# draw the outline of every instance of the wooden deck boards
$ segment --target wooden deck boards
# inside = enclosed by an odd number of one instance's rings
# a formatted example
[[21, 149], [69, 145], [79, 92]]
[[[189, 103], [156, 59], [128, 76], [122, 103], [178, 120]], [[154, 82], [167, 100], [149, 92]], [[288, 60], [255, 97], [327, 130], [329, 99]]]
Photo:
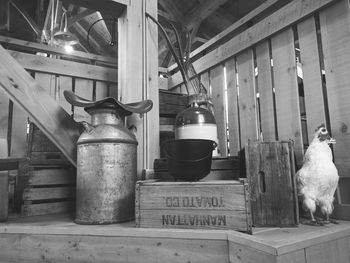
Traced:
[[[254, 228], [253, 235], [232, 231], [173, 229], [135, 228], [135, 222], [107, 225], [79, 225], [74, 223], [73, 218], [66, 215], [53, 215], [22, 218], [10, 218], [8, 222], [0, 224], [0, 247], [5, 249], [0, 249], [0, 261], [23, 262], [37, 262], [44, 258], [49, 261], [56, 262], [71, 260], [75, 262], [134, 262], [171, 262], [240, 262], [309, 262], [310, 257], [316, 259], [314, 254], [318, 251], [317, 262], [322, 262], [322, 253], [325, 253], [324, 258], [333, 263], [346, 262], [350, 256], [349, 250], [350, 222], [340, 220], [338, 225], [332, 224], [320, 227], [301, 224], [297, 227], [283, 228]], [[331, 253], [327, 249], [334, 249], [339, 246], [342, 248], [340, 253]], [[78, 244], [78, 249], [71, 244]]]

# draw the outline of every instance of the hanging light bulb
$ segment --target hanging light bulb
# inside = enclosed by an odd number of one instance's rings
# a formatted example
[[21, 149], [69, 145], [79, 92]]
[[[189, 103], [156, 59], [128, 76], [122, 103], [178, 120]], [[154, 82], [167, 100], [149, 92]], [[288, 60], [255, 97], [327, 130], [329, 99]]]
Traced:
[[54, 34], [53, 38], [55, 42], [56, 43], [61, 46], [65, 46], [67, 45], [71, 46], [76, 44], [79, 42], [77, 38], [72, 34], [69, 31], [68, 33], [67, 18], [66, 10], [62, 15], [61, 21], [60, 24], [60, 30]]
[[64, 48], [65, 52], [67, 53], [71, 53], [75, 50], [74, 49], [72, 45], [65, 45]]

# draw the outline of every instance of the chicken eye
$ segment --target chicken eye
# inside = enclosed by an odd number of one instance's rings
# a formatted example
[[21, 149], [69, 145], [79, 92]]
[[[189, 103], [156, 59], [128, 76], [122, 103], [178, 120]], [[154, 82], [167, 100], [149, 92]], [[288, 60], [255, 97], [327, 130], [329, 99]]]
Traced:
[[322, 128], [321, 131], [323, 133], [325, 133], [327, 130], [324, 128]]

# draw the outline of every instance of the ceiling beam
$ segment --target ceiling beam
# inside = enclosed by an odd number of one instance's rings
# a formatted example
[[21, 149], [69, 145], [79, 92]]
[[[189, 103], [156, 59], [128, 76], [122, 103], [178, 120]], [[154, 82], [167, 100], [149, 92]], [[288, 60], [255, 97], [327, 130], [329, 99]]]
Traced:
[[175, 3], [176, 3], [176, 1], [170, 0], [159, 0], [159, 4], [164, 8], [164, 10], [174, 18], [177, 20], [175, 21], [181, 24], [184, 25], [185, 18], [184, 16]]
[[229, 0], [218, 0], [214, 1], [210, 0], [205, 0], [199, 5], [197, 5], [191, 9], [185, 18], [185, 24], [189, 31], [190, 30], [199, 23], [206, 19], [209, 16], [215, 11], [223, 4], [227, 2]]

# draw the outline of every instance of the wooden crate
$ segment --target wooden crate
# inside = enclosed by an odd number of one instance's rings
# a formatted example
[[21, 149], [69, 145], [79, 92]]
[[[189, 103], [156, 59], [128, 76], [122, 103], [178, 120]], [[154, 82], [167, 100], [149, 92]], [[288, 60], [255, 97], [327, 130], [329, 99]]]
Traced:
[[75, 186], [76, 180], [76, 173], [74, 168], [52, 167], [32, 167], [29, 172], [29, 176], [26, 183], [26, 186], [23, 192], [23, 203], [21, 209], [21, 215], [24, 216], [40, 215], [69, 212], [74, 210], [75, 204], [75, 196], [76, 190]]
[[258, 226], [296, 226], [299, 222], [298, 206], [294, 174], [295, 176], [295, 166], [293, 145], [293, 141], [277, 141], [275, 142], [249, 142], [245, 147], [247, 177], [250, 188], [250, 193], [252, 212], [253, 225]]
[[191, 182], [160, 182], [153, 180], [148, 180], [144, 181], [138, 181], [136, 187], [136, 201], [135, 205], [136, 225], [138, 227], [173, 228], [208, 229], [219, 229], [236, 230], [251, 233], [251, 224], [250, 203], [248, 185], [241, 181], [213, 181]]
[[[201, 179], [207, 181], [214, 180], [236, 180], [241, 177], [241, 170], [240, 161], [239, 157], [235, 156], [231, 156], [229, 157], [213, 157], [212, 161], [211, 170], [209, 174], [205, 178]], [[153, 179], [159, 179], [163, 181], [174, 181], [173, 177], [168, 171], [167, 160], [166, 158], [154, 159], [154, 175]]]
[[47, 137], [35, 124], [31, 122], [29, 128], [27, 156], [30, 158], [31, 165], [71, 165], [67, 159], [64, 155]]

